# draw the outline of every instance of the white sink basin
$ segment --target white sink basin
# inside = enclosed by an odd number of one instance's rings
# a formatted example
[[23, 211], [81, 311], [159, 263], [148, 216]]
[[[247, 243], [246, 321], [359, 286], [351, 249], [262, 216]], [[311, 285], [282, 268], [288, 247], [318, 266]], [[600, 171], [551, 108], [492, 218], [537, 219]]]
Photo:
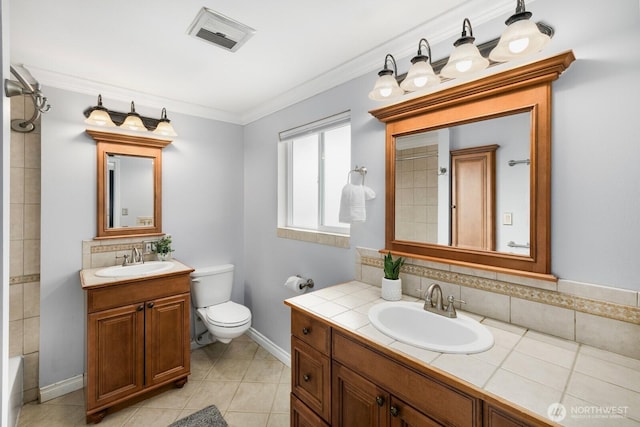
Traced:
[[132, 264], [124, 266], [114, 266], [105, 268], [97, 271], [95, 275], [99, 277], [115, 278], [139, 276], [143, 276], [157, 274], [168, 270], [173, 267], [173, 263], [166, 261], [153, 261], [142, 264]]
[[467, 316], [458, 313], [457, 318], [450, 318], [423, 310], [424, 302], [401, 302], [385, 302], [372, 306], [368, 313], [369, 320], [375, 328], [386, 335], [404, 343], [425, 349], [445, 353], [476, 353], [485, 351], [491, 348], [494, 342], [493, 336], [485, 326]]

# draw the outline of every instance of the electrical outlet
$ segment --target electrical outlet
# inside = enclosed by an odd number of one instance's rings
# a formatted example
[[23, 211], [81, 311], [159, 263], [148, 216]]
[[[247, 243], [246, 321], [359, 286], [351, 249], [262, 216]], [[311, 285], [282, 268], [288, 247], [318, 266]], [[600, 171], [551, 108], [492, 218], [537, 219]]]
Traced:
[[145, 253], [151, 253], [153, 248], [152, 247], [152, 242], [145, 242], [145, 247], [144, 249]]

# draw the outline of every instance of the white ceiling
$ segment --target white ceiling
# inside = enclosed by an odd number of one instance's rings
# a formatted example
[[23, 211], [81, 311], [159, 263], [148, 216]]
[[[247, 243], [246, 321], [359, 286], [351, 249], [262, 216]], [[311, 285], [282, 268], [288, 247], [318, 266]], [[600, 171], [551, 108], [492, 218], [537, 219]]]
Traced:
[[[387, 52], [398, 58], [415, 55], [419, 38], [427, 36], [431, 45], [460, 34], [463, 17], [468, 17], [476, 25], [498, 16], [507, 16], [515, 10], [516, 0], [269, 0], [152, 0], [9, 0], [11, 64], [25, 66], [40, 83], [94, 95], [102, 92], [107, 108], [109, 98], [128, 102], [133, 95], [136, 104], [154, 106], [236, 123], [246, 123], [358, 76], [371, 72], [372, 86]], [[230, 52], [193, 38], [186, 33], [201, 7], [206, 7], [256, 29], [255, 35], [236, 52]], [[449, 54], [442, 51], [433, 55], [435, 60]], [[408, 64], [399, 64], [399, 72], [406, 71]]]

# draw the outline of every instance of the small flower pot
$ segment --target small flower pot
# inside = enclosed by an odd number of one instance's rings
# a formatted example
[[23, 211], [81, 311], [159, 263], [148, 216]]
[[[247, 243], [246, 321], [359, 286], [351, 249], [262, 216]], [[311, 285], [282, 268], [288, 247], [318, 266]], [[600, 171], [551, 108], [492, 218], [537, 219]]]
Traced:
[[383, 278], [382, 279], [381, 291], [381, 295], [383, 299], [390, 301], [397, 301], [401, 299], [402, 293], [402, 283], [400, 278], [395, 280]]
[[172, 257], [170, 252], [166, 253], [156, 253], [158, 260], [163, 261], [167, 261], [171, 259]]

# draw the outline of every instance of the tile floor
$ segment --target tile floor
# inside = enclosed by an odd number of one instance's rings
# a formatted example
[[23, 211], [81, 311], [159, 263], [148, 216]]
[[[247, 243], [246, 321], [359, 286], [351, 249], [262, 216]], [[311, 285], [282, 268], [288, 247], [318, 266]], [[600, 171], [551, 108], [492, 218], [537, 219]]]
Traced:
[[[272, 427], [289, 426], [290, 369], [248, 337], [244, 335], [228, 344], [215, 343], [193, 351], [191, 358], [191, 373], [188, 383], [181, 389], [173, 389], [108, 416], [98, 425], [102, 427], [121, 426], [166, 426], [175, 421], [213, 403], [218, 407], [230, 427]], [[23, 406], [17, 427], [56, 426], [85, 426], [84, 390], [79, 390], [41, 404], [33, 403]]]

